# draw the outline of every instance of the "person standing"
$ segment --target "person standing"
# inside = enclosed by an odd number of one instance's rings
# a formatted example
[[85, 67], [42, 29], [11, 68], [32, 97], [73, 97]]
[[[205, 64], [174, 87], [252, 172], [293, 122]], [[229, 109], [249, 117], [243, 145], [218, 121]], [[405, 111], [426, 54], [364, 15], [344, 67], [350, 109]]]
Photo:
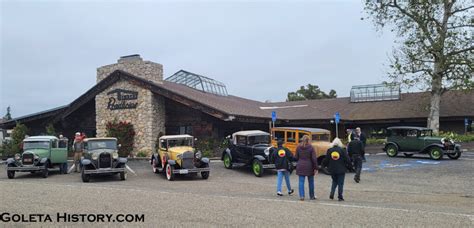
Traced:
[[332, 143], [332, 147], [327, 150], [327, 153], [322, 165], [324, 167], [328, 167], [328, 171], [331, 173], [332, 183], [331, 190], [329, 198], [332, 200], [334, 197], [336, 186], [338, 189], [338, 197], [339, 201], [344, 201], [343, 194], [343, 188], [345, 176], [347, 169], [346, 167], [351, 165], [350, 161], [346, 152], [343, 148], [342, 142], [339, 138], [335, 138]]
[[352, 161], [356, 173], [354, 177], [354, 181], [358, 183], [360, 182], [360, 178], [362, 167], [362, 156], [364, 153], [364, 148], [362, 144], [362, 143], [358, 137], [354, 137], [354, 139], [348, 144], [347, 149], [348, 154]]
[[279, 139], [278, 138], [277, 147], [278, 148], [273, 148], [273, 157], [275, 166], [277, 170], [277, 195], [279, 196], [283, 196], [282, 191], [282, 180], [284, 176], [288, 192], [288, 195], [291, 195], [294, 191], [291, 187], [290, 180], [289, 176], [290, 176], [291, 162], [293, 159], [293, 157], [291, 153], [288, 148], [283, 147], [283, 140]]
[[318, 168], [317, 157], [312, 145], [311, 146], [311, 141], [308, 135], [304, 135], [301, 140], [301, 142], [298, 146], [296, 150], [296, 155], [295, 157], [298, 162], [296, 169], [296, 173], [299, 177], [299, 196], [301, 201], [303, 201], [305, 197], [304, 186], [305, 180], [307, 177], [308, 181], [309, 193], [310, 200], [317, 200], [314, 189], [314, 175], [318, 173]]
[[76, 131], [74, 140], [73, 145], [74, 158], [75, 172], [80, 172], [80, 160], [82, 156], [83, 148], [83, 138], [80, 132], [77, 132]]
[[351, 139], [355, 139], [353, 138], [358, 137], [359, 139], [362, 143], [364, 151], [364, 154], [362, 154], [362, 161], [364, 162], [366, 161], [365, 154], [365, 148], [367, 140], [367, 139], [364, 133], [362, 132], [360, 127], [357, 127], [355, 131], [355, 134], [351, 134]]

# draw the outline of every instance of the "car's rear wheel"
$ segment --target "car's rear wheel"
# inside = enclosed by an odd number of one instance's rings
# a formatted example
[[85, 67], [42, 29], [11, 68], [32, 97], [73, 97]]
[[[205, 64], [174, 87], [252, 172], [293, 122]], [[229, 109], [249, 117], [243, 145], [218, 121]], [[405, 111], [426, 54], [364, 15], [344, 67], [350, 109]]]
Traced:
[[127, 172], [125, 171], [121, 172], [120, 173], [120, 178], [122, 181], [127, 179]]
[[461, 155], [461, 152], [457, 151], [456, 153], [448, 154], [447, 154], [449, 158], [454, 160], [458, 159]]
[[8, 179], [13, 179], [15, 176], [15, 171], [7, 171], [7, 175]]
[[68, 172], [67, 167], [67, 163], [62, 163], [60, 166], [60, 174], [67, 174], [67, 170]]
[[[206, 172], [201, 172], [201, 175], [202, 179], [208, 179], [209, 177], [210, 172], [208, 171], [204, 171]], [[209, 167], [209, 163], [208, 165], [207, 163], [203, 165], [202, 168], [207, 168]]]
[[43, 169], [42, 170], [42, 176], [43, 178], [47, 178], [49, 174], [49, 169], [48, 171], [49, 164], [47, 161], [44, 165]]
[[328, 175], [330, 175], [330, 173], [327, 167], [323, 167], [322, 164], [322, 163], [325, 158], [325, 156], [320, 156], [318, 159], [319, 168], [318, 172]]
[[386, 146], [386, 152], [387, 156], [392, 157], [396, 157], [398, 153], [398, 148], [394, 145], [392, 144], [390, 144]]
[[90, 181], [90, 174], [85, 174], [85, 169], [84, 166], [81, 170], [81, 175], [82, 181], [86, 183]]
[[432, 147], [429, 151], [430, 158], [434, 160], [438, 160], [442, 159], [443, 155], [443, 150], [441, 148], [437, 147]]
[[232, 163], [231, 158], [229, 154], [225, 153], [224, 156], [223, 160], [224, 166], [225, 168], [230, 169], [232, 168]]
[[409, 158], [413, 156], [413, 154], [409, 153], [404, 153], [405, 156]]
[[263, 175], [263, 171], [264, 171], [262, 162], [260, 160], [256, 159], [254, 159], [252, 163], [252, 170], [255, 176], [260, 177]]
[[174, 180], [174, 175], [173, 170], [174, 172], [174, 166], [173, 166], [168, 163], [167, 165], [166, 163], [166, 176], [167, 180], [172, 181]]

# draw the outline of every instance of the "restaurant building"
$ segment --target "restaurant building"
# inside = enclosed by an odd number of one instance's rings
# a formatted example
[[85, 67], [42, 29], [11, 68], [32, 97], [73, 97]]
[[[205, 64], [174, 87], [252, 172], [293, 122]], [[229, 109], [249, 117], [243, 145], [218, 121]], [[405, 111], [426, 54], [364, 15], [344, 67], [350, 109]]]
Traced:
[[[24, 124], [30, 129], [30, 135], [44, 134], [47, 124], [53, 124], [56, 130], [71, 139], [76, 131], [85, 132], [89, 137], [98, 136], [106, 136], [106, 124], [114, 120], [132, 122], [135, 132], [134, 151], [154, 151], [157, 138], [162, 135], [177, 134], [190, 134], [200, 138], [215, 138], [220, 139], [238, 130], [257, 129], [268, 131], [273, 110], [277, 113], [276, 126], [290, 126], [317, 127], [331, 130], [334, 136], [335, 126], [332, 120], [336, 112], [340, 113], [339, 133], [345, 133], [344, 129], [360, 127], [370, 135], [379, 136], [387, 126], [399, 125], [426, 126], [429, 102], [429, 93], [400, 93], [399, 88], [379, 91], [380, 86], [354, 87], [350, 97], [330, 99], [266, 103], [229, 95], [225, 85], [208, 77], [181, 70], [163, 80], [163, 65], [149, 61], [144, 61], [139, 55], [123, 56], [114, 64], [104, 66], [97, 68], [97, 84], [69, 104], [56, 108], [17, 118], [0, 124], [1, 129], [12, 129], [18, 121]], [[440, 122], [440, 130], [463, 133], [465, 129], [465, 118], [471, 125], [474, 118], [474, 92], [448, 91], [442, 95]]]

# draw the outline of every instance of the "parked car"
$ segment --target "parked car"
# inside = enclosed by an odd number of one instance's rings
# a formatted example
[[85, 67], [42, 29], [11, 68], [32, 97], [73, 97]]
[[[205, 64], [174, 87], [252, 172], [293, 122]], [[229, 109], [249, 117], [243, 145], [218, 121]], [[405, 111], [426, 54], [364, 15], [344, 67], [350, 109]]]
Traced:
[[65, 145], [59, 143], [59, 139], [54, 136], [32, 136], [23, 140], [23, 154], [15, 154], [13, 158], [7, 158], [7, 175], [9, 179], [13, 179], [15, 176], [15, 172], [28, 172], [33, 173], [40, 172], [43, 178], [48, 177], [50, 169], [59, 168], [60, 174], [67, 174], [67, 142], [65, 147], [60, 147], [60, 145]]
[[117, 138], [105, 137], [103, 138], [88, 138], [84, 139], [84, 148], [83, 157], [81, 160], [81, 177], [83, 182], [89, 182], [91, 176], [95, 175], [112, 174], [119, 174], [121, 180], [126, 180], [127, 176], [127, 172], [126, 168], [127, 158], [119, 157], [118, 149], [121, 145], [117, 145]]
[[176, 175], [196, 174], [199, 173], [203, 179], [208, 179], [210, 173], [209, 160], [208, 158], [202, 156], [202, 152], [194, 150], [194, 137], [190, 135], [170, 135], [168, 136], [163, 136], [159, 138], [159, 145], [158, 152], [153, 154], [151, 158], [151, 164], [154, 173], [159, 173], [165, 170], [166, 177], [169, 181], [173, 181]]
[[[327, 151], [331, 146], [331, 133], [329, 130], [318, 128], [292, 127], [276, 127], [271, 129], [273, 138], [272, 139], [272, 145], [275, 146], [277, 145], [277, 140], [281, 139], [284, 140], [284, 146], [288, 148], [294, 156], [296, 153], [296, 149], [301, 140], [304, 135], [308, 135], [311, 139], [311, 143], [316, 153], [318, 163], [321, 167], [322, 162], [326, 155]], [[326, 168], [320, 168], [320, 171], [327, 174], [329, 173]]]
[[271, 154], [272, 152], [270, 142], [270, 135], [269, 133], [257, 130], [249, 130], [247, 131], [241, 131], [233, 133], [232, 136], [228, 136], [228, 147], [223, 152], [221, 158], [223, 161], [225, 168], [230, 169], [239, 166], [249, 166], [256, 177], [261, 177], [266, 169], [276, 169]]
[[436, 160], [441, 160], [445, 153], [450, 159], [458, 159], [461, 155], [461, 149], [459, 144], [455, 144], [453, 140], [445, 138], [433, 136], [432, 129], [420, 127], [401, 126], [399, 127], [389, 127], [387, 141], [385, 145], [384, 150], [389, 157], [393, 157], [397, 156], [399, 152], [403, 152], [406, 157], [410, 157], [414, 154], [429, 154], [430, 158]]

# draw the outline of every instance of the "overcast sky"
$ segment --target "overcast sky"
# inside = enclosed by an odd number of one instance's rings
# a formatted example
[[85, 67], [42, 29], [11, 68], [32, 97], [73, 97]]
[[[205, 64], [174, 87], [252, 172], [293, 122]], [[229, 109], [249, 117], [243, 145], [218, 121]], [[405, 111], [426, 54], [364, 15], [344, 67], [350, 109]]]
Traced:
[[376, 32], [371, 22], [359, 20], [363, 15], [363, 0], [345, 1], [261, 1], [257, 3], [248, 1], [169, 1], [165, 2], [137, 1], [1, 1], [1, 44], [0, 117], [5, 114], [7, 106], [11, 105], [13, 118], [68, 104], [94, 85], [96, 81], [96, 68], [100, 66], [115, 63], [120, 56], [139, 53], [144, 59], [163, 64], [165, 78], [182, 69], [213, 78], [226, 84], [230, 94], [256, 100], [284, 101], [288, 92], [295, 91], [298, 87], [309, 83], [319, 85], [325, 92], [335, 88], [339, 96], [348, 96], [352, 85], [380, 83], [386, 79], [387, 59], [392, 50], [394, 34]]

